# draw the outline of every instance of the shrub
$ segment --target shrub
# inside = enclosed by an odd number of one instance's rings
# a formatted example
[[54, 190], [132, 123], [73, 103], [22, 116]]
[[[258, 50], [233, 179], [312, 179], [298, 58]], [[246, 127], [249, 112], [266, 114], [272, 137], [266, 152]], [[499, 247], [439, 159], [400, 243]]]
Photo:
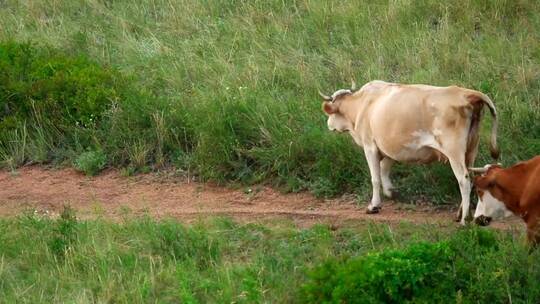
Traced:
[[304, 286], [306, 302], [311, 303], [403, 303], [414, 300], [437, 300], [437, 294], [445, 294], [448, 289], [452, 288], [452, 284], [448, 284], [447, 277], [450, 271], [451, 251], [447, 243], [419, 243], [402, 250], [389, 250], [351, 259], [343, 263], [333, 260], [327, 262], [310, 273], [311, 281]]
[[112, 69], [98, 64], [81, 54], [76, 56], [68, 55], [58, 50], [29, 43], [20, 43], [8, 41], [0, 43], [0, 109], [0, 129], [13, 129], [17, 121], [29, 120], [33, 119], [38, 115], [58, 128], [65, 129], [80, 127], [86, 128], [94, 125], [113, 101], [121, 99], [123, 87], [123, 80], [119, 73]]
[[309, 271], [307, 283], [302, 286], [301, 297], [306, 303], [494, 303], [507, 302], [510, 296], [515, 303], [537, 303], [540, 298], [540, 290], [537, 283], [540, 278], [540, 269], [537, 265], [537, 258], [539, 251], [529, 253], [523, 243], [517, 246], [513, 243], [502, 242], [492, 230], [473, 228], [456, 231], [449, 239], [432, 243], [416, 243], [400, 249], [388, 249], [358, 257], [337, 259], [332, 257]]
[[83, 172], [87, 175], [91, 175], [92, 176], [98, 173], [104, 168], [107, 163], [107, 159], [105, 154], [102, 151], [99, 150], [95, 151], [88, 151], [83, 153], [78, 156], [74, 163], [76, 169]]

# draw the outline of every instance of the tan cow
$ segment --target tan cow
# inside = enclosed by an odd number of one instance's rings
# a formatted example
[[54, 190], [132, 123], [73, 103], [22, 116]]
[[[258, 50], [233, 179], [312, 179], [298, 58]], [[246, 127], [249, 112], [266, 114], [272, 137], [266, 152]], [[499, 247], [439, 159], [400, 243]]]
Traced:
[[493, 117], [493, 124], [491, 132], [491, 156], [498, 159], [498, 151], [496, 143], [497, 118], [494, 104], [487, 96], [480, 92], [455, 86], [443, 87], [416, 84], [408, 85], [376, 81], [371, 81], [355, 92], [354, 81], [352, 90], [341, 89], [329, 96], [320, 93], [324, 100], [323, 109], [328, 116], [328, 128], [332, 131], [348, 131], [358, 146], [363, 147], [370, 171], [373, 190], [372, 200], [367, 209], [367, 213], [379, 213], [381, 203], [380, 190], [381, 184], [385, 195], [391, 198], [393, 186], [389, 177], [391, 167], [395, 161], [409, 163], [429, 163], [435, 161], [449, 161], [459, 185], [461, 194], [461, 206], [458, 215], [464, 225], [469, 210], [471, 186], [467, 168], [473, 165], [478, 150], [480, 117], [483, 107], [487, 105]]

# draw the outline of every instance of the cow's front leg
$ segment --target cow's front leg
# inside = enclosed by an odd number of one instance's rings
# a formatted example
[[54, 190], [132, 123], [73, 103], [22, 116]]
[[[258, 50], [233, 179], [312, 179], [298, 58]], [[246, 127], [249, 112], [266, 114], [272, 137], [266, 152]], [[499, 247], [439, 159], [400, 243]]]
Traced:
[[394, 188], [392, 183], [390, 179], [390, 170], [395, 161], [393, 159], [386, 157], [385, 157], [380, 161], [381, 183], [382, 181], [383, 194], [387, 197], [391, 198], [395, 196], [393, 189]]
[[376, 146], [366, 147], [364, 150], [370, 172], [373, 192], [371, 202], [368, 206], [366, 213], [370, 214], [377, 213], [380, 211], [381, 198], [380, 195], [381, 180], [380, 173], [380, 161], [379, 152]]

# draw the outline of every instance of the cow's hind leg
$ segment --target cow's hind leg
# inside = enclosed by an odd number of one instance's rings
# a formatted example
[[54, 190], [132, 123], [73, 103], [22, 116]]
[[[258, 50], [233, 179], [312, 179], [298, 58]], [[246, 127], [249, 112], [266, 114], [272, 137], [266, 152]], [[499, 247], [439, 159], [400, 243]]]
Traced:
[[381, 183], [382, 181], [383, 194], [387, 197], [392, 198], [394, 195], [393, 188], [394, 188], [392, 183], [390, 179], [390, 172], [391, 168], [395, 161], [393, 159], [386, 157], [385, 157], [380, 161]]
[[370, 172], [373, 191], [372, 199], [370, 204], [369, 204], [366, 212], [369, 214], [378, 213], [380, 209], [381, 200], [380, 193], [381, 182], [380, 167], [380, 159], [379, 152], [376, 146], [366, 147], [365, 146], [364, 150]]
[[[467, 168], [474, 167], [474, 163], [478, 153], [479, 136], [478, 131], [479, 123], [479, 119], [477, 119], [472, 122], [470, 127], [466, 153], [465, 160]], [[460, 222], [462, 217], [463, 211], [462, 205], [461, 203], [457, 211], [455, 221]]]
[[465, 165], [465, 160], [460, 161], [449, 157], [450, 164], [454, 174], [458, 182], [460, 190], [461, 196], [461, 219], [460, 221], [462, 225], [466, 225], [466, 219], [469, 214], [471, 185], [468, 174], [468, 171]]

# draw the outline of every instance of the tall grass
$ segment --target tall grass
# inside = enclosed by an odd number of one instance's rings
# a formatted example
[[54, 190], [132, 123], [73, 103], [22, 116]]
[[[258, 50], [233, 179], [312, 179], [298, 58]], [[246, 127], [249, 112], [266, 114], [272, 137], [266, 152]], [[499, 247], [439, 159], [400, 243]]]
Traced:
[[[185, 226], [173, 220], [156, 221], [148, 218], [125, 218], [122, 223], [113, 223], [102, 220], [78, 221], [72, 210], [67, 209], [57, 220], [31, 213], [0, 221], [0, 298], [3, 303], [55, 303], [74, 302], [155, 303], [275, 303], [320, 302], [325, 299], [322, 295], [341, 285], [335, 276], [354, 279], [348, 297], [356, 297], [359, 284], [387, 277], [380, 286], [366, 286], [367, 295], [356, 300], [373, 299], [380, 293], [387, 293], [386, 288], [411, 289], [428, 296], [434, 287], [446, 292], [432, 296], [433, 302], [452, 302], [473, 303], [496, 302], [537, 303], [540, 298], [538, 258], [540, 251], [528, 253], [522, 235], [509, 232], [495, 232], [478, 228], [456, 229], [404, 223], [392, 227], [382, 224], [370, 224], [334, 230], [322, 225], [300, 230], [287, 222], [276, 222], [268, 226], [257, 224], [239, 224], [227, 219], [212, 219]], [[409, 254], [416, 243], [428, 244], [433, 242], [454, 244], [455, 257], [431, 255], [421, 250], [414, 255]], [[369, 268], [357, 267], [362, 259], [368, 261]], [[392, 295], [394, 299], [411, 295], [401, 293]], [[320, 268], [330, 262], [336, 268]], [[341, 296], [347, 298], [346, 290], [341, 288]], [[407, 285], [423, 277], [415, 286]], [[410, 263], [419, 261], [426, 264], [416, 265]], [[433, 275], [441, 280], [432, 282]], [[316, 280], [328, 276], [328, 281]], [[308, 290], [307, 297], [300, 290]]]
[[[68, 53], [86, 55], [105, 65], [119, 69], [131, 81], [133, 93], [111, 103], [102, 120], [91, 132], [72, 132], [57, 142], [49, 159], [71, 158], [87, 149], [104, 150], [113, 165], [140, 167], [170, 164], [195, 172], [202, 178], [223, 181], [257, 182], [268, 181], [292, 190], [309, 189], [319, 195], [333, 195], [346, 191], [364, 192], [369, 186], [369, 174], [361, 153], [346, 136], [331, 134], [325, 130], [325, 117], [321, 110], [317, 90], [328, 92], [348, 86], [352, 78], [361, 83], [376, 79], [408, 83], [427, 83], [437, 85], [459, 85], [483, 91], [495, 101], [501, 118], [499, 137], [503, 162], [508, 164], [540, 153], [540, 44], [540, 8], [534, 1], [478, 0], [446, 2], [434, 1], [392, 1], [381, 3], [350, 1], [205, 1], [177, 0], [101, 1], [11, 1], [4, 2], [0, 11], [0, 40], [33, 41], [43, 45], [51, 45]], [[457, 199], [458, 191], [450, 169], [440, 165], [427, 167], [397, 166], [395, 175], [397, 184], [410, 200], [427, 195], [434, 200]], [[487, 155], [487, 136], [483, 134], [479, 164], [491, 161]], [[423, 187], [427, 183], [438, 186]]]

